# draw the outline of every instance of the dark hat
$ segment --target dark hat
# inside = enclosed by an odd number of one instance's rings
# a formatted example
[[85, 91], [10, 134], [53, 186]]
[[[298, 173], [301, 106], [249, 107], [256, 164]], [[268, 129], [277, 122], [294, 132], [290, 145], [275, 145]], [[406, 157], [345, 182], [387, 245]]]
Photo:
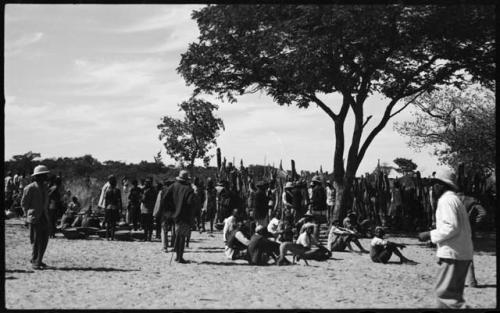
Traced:
[[385, 235], [385, 231], [383, 227], [379, 226], [377, 226], [374, 231], [375, 236], [380, 237], [384, 236]]

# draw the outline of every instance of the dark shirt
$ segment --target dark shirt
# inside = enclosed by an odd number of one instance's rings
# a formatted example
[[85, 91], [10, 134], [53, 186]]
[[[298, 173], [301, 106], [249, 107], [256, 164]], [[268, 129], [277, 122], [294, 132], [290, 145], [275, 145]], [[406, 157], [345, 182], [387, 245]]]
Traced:
[[62, 206], [61, 195], [57, 186], [54, 185], [49, 188], [49, 209], [52, 210], [60, 210]]
[[145, 208], [141, 208], [141, 212], [144, 213], [152, 213], [154, 208], [155, 203], [157, 194], [156, 188], [152, 187], [145, 188], [145, 189], [141, 200]]
[[121, 209], [121, 204], [122, 206], [121, 199], [121, 193], [119, 189], [110, 187], [107, 191], [105, 195], [105, 206], [107, 209], [108, 205], [111, 205], [116, 206], [117, 209]]
[[266, 217], [267, 216], [268, 208], [268, 199], [264, 190], [258, 189], [258, 190], [255, 194], [255, 211], [254, 213], [255, 219], [261, 219]]
[[168, 206], [173, 206], [174, 212], [172, 217], [176, 223], [185, 223], [191, 225], [194, 217], [193, 213], [193, 197], [194, 193], [189, 183], [185, 182], [177, 181], [168, 187], [166, 194], [162, 195], [162, 205], [167, 206], [164, 211], [173, 211]]
[[142, 191], [139, 187], [136, 186], [131, 188], [130, 193], [128, 198], [130, 202], [131, 203], [136, 205], [140, 204], [141, 199], [141, 195]]
[[279, 244], [275, 242], [270, 240], [263, 236], [259, 234], [254, 234], [251, 238], [248, 247], [249, 263], [253, 265], [263, 265], [267, 264], [268, 258], [271, 254], [279, 255]]
[[326, 193], [324, 189], [321, 185], [315, 185], [312, 190], [312, 194], [310, 202], [311, 206], [311, 210], [319, 211], [323, 211], [327, 209], [326, 204]]

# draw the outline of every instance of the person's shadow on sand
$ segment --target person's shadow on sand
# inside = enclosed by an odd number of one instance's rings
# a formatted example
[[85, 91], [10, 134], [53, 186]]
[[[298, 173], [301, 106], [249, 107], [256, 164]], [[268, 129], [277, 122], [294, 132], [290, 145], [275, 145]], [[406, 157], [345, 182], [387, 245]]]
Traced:
[[124, 269], [108, 267], [62, 267], [49, 266], [43, 270], [50, 270], [71, 271], [88, 271], [107, 272], [122, 272], [141, 271], [138, 269]]

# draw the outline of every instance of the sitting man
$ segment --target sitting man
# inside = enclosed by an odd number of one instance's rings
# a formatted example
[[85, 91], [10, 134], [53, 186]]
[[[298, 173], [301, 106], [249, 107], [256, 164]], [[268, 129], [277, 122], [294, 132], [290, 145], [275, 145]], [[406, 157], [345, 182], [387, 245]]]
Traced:
[[[248, 245], [248, 260], [251, 265], [267, 265], [270, 258], [274, 259], [277, 264], [277, 258], [280, 254], [280, 244], [267, 238], [266, 237], [267, 233], [266, 228], [262, 225], [257, 225], [255, 232], [252, 236]], [[281, 264], [289, 264], [290, 262], [283, 256], [280, 257]]]
[[358, 223], [357, 213], [351, 211], [347, 215], [347, 216], [343, 221], [343, 226], [344, 228], [352, 230], [360, 234], [360, 237], [370, 238], [370, 222], [367, 218], [360, 223]]
[[327, 245], [330, 251], [344, 251], [346, 247], [351, 251], [353, 251], [350, 243], [354, 242], [359, 249], [361, 253], [368, 253], [369, 251], [363, 248], [361, 244], [358, 239], [360, 234], [355, 231], [350, 229], [340, 227], [338, 221], [333, 221], [328, 237], [328, 243]]
[[402, 249], [406, 247], [404, 244], [400, 244], [388, 241], [383, 239], [385, 232], [382, 227], [378, 226], [374, 231], [375, 235], [371, 242], [371, 247], [370, 256], [373, 262], [378, 263], [382, 263], [386, 264], [389, 260], [394, 252], [400, 259], [400, 263], [412, 264], [413, 265], [418, 263], [405, 257], [401, 253], [398, 248]]
[[245, 224], [242, 220], [235, 223], [237, 224], [233, 224], [233, 230], [229, 233], [225, 247], [225, 253], [227, 258], [232, 260], [241, 259], [248, 259], [246, 251], [250, 242], [249, 238], [248, 240]]
[[315, 223], [307, 223], [302, 226], [303, 230], [297, 239], [296, 243], [304, 247], [306, 252], [301, 255], [299, 253], [297, 256], [297, 260], [300, 260], [300, 258], [307, 260], [312, 260], [321, 261], [329, 259], [332, 255], [331, 252], [318, 242], [315, 237], [314, 234], [316, 227]]
[[227, 243], [229, 234], [233, 231], [234, 227], [234, 226], [237, 222], [238, 218], [238, 211], [235, 207], [235, 209], [233, 209], [232, 215], [229, 216], [223, 221], [224, 225], [222, 234], [224, 243]]
[[268, 225], [267, 226], [267, 231], [275, 238], [277, 238], [279, 235], [279, 231], [278, 227], [280, 223], [280, 219], [278, 218], [278, 214], [277, 210], [272, 213], [272, 218]]

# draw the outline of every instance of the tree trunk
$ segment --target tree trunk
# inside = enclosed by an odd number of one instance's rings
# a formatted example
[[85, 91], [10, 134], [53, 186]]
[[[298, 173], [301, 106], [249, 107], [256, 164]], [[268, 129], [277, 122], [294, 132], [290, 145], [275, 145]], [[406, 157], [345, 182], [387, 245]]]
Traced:
[[352, 208], [353, 199], [351, 189], [353, 178], [344, 177], [339, 181], [334, 180], [334, 185], [336, 192], [336, 198], [333, 216], [332, 221], [341, 223], [346, 216], [347, 212]]

